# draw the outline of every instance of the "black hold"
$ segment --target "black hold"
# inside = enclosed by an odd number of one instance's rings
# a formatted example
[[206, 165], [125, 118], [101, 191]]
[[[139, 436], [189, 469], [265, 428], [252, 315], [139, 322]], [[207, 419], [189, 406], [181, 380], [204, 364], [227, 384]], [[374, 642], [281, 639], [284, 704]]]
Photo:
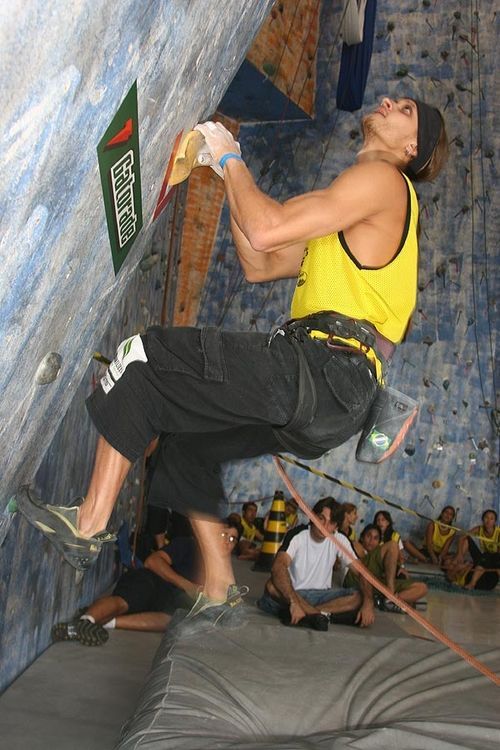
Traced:
[[494, 155], [494, 151], [491, 149], [487, 149], [484, 153], [485, 158], [492, 159], [493, 159]]
[[446, 268], [446, 264], [443, 260], [436, 268], [435, 272], [437, 277], [445, 279], [444, 278], [446, 274], [447, 266]]
[[407, 77], [407, 76], [411, 78], [410, 73], [409, 75], [409, 70], [406, 66], [402, 65], [396, 72], [396, 77], [401, 78]]
[[469, 404], [468, 403], [466, 400], [462, 400], [462, 405], [463, 403], [464, 408], [467, 408]]
[[359, 137], [359, 130], [355, 129], [352, 129], [349, 134], [351, 139], [353, 140]]
[[471, 206], [465, 205], [455, 214], [454, 218], [458, 217], [460, 214], [464, 215], [468, 213], [470, 211], [470, 207]]
[[454, 140], [455, 143], [458, 148], [463, 148], [464, 146], [464, 144], [461, 138], [457, 136]]
[[427, 59], [425, 58], [429, 57], [429, 53], [428, 50], [422, 50], [421, 53], [421, 58], [423, 59]]
[[468, 327], [472, 326], [475, 322], [475, 319], [471, 317], [470, 316], [467, 320], [467, 327]]
[[431, 6], [431, 0], [422, 0], [422, 5], [426, 8], [427, 8]]
[[458, 91], [472, 93], [470, 89], [470, 88], [467, 87], [460, 83], [456, 83], [456, 87]]
[[480, 451], [487, 450], [485, 451], [489, 450], [489, 444], [487, 440], [485, 439], [483, 439], [479, 441], [478, 445], [478, 449], [482, 450]]
[[453, 409], [452, 410], [452, 414], [456, 416], [458, 412], [459, 411], [455, 408]]
[[411, 444], [410, 444], [405, 447], [404, 452], [409, 456], [413, 456], [415, 453], [415, 446]]
[[430, 387], [431, 383], [431, 382], [428, 377], [424, 377], [423, 380], [424, 386], [426, 387]]
[[389, 21], [387, 24], [387, 32], [392, 32], [395, 28], [395, 24], [393, 21]]
[[444, 379], [442, 383], [443, 388], [447, 391], [449, 387], [450, 383], [449, 379]]
[[449, 92], [447, 95], [447, 101], [444, 107], [444, 111], [454, 100], [454, 96], [455, 98], [454, 92]]
[[449, 56], [449, 51], [445, 50], [443, 50], [440, 52], [440, 56], [444, 62], [445, 61], [446, 61]]
[[155, 283], [155, 288], [154, 286], [155, 291], [160, 291], [163, 287], [163, 285], [159, 279], [157, 279]]
[[440, 198], [440, 194], [435, 194], [432, 198], [433, 203], [437, 206], [438, 201], [439, 203]]
[[461, 12], [459, 11], [455, 11], [454, 14], [453, 13], [455, 19], [460, 20], [461, 18]]
[[427, 408], [427, 412], [432, 415], [435, 413], [435, 406], [434, 404], [430, 404]]
[[434, 342], [434, 341], [430, 336], [426, 336], [422, 341], [422, 342], [430, 347]]
[[277, 70], [276, 66], [272, 63], [267, 61], [265, 61], [262, 66], [262, 70], [267, 76], [272, 77], [276, 74]]

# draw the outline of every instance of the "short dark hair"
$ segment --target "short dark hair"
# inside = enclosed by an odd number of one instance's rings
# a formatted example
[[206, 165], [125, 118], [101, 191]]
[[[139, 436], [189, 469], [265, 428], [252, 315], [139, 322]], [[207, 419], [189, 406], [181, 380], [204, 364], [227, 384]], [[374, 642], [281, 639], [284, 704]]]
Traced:
[[481, 517], [481, 520], [484, 521], [486, 513], [493, 513], [495, 517], [495, 521], [497, 520], [498, 516], [497, 512], [493, 509], [489, 508], [491, 509], [486, 509], [483, 513]]
[[366, 534], [371, 531], [374, 530], [378, 533], [380, 540], [381, 538], [381, 534], [379, 528], [374, 524], [367, 524], [363, 529], [360, 535], [360, 541], [362, 542]]
[[335, 511], [339, 504], [333, 497], [327, 496], [317, 501], [312, 510], [312, 512], [318, 515], [320, 514], [322, 510], [326, 507], [330, 509], [332, 519]]
[[438, 520], [441, 520], [442, 518], [443, 513], [447, 510], [451, 510], [453, 513], [453, 519], [455, 518], [456, 512], [455, 508], [454, 507], [450, 505], [447, 505], [443, 507], [439, 515]]
[[242, 504], [242, 512], [245, 512], [246, 509], [250, 507], [255, 507], [256, 511], [258, 508], [257, 504], [253, 501], [248, 501]]

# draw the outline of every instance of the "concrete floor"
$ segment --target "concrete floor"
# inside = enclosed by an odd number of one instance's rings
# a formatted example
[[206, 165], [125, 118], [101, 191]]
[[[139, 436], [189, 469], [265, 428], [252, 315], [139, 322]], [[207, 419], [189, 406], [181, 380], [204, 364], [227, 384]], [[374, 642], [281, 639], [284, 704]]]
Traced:
[[[76, 643], [57, 643], [50, 647], [0, 698], [0, 734], [2, 746], [9, 750], [96, 750], [112, 750], [117, 739], [122, 725], [133, 711], [139, 692], [148, 672], [154, 654], [161, 638], [159, 634], [112, 631], [108, 642], [104, 647], [88, 648]], [[500, 620], [500, 596], [472, 596], [431, 591], [428, 596], [428, 609], [424, 616], [458, 642], [500, 646], [500, 635], [497, 624]], [[378, 613], [376, 621], [370, 632], [375, 635], [409, 637], [431, 637], [407, 615]], [[252, 605], [261, 593], [266, 574], [251, 572], [250, 563], [237, 563], [237, 579], [251, 586], [248, 602]], [[343, 627], [331, 627], [325, 638], [341, 637]], [[282, 627], [277, 619], [275, 627]]]

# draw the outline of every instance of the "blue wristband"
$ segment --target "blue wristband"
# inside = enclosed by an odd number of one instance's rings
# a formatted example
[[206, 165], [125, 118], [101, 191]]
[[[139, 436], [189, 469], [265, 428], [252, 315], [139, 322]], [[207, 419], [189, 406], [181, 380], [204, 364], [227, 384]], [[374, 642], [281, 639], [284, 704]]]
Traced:
[[220, 166], [223, 170], [226, 163], [229, 159], [235, 159], [239, 161], [243, 161], [242, 157], [238, 154], [233, 152], [230, 152], [225, 154], [220, 158], [219, 163]]

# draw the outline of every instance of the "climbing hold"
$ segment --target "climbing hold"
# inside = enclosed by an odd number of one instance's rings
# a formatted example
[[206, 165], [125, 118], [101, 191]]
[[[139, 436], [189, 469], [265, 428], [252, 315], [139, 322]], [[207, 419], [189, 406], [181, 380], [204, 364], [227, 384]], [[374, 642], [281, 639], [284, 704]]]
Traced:
[[427, 336], [423, 338], [422, 342], [430, 347], [434, 342], [434, 340], [429, 336]]
[[58, 376], [62, 363], [62, 356], [56, 352], [49, 352], [42, 360], [39, 365], [35, 375], [35, 382], [40, 385], [48, 384], [54, 381]]
[[395, 28], [395, 23], [391, 21], [390, 20], [387, 24], [387, 30], [389, 33], [393, 31]]
[[465, 408], [467, 408], [469, 404], [468, 403], [466, 400], [462, 400], [462, 403]]
[[153, 254], [146, 256], [142, 258], [139, 264], [139, 268], [142, 273], [145, 273], [150, 270], [158, 262], [160, 257], [159, 254]]
[[432, 486], [434, 489], [438, 489], [442, 486], [442, 482], [439, 480], [433, 480], [432, 485]]
[[172, 171], [169, 178], [169, 185], [173, 186], [183, 181], [188, 178], [194, 168], [202, 166], [209, 166], [221, 177], [223, 177], [223, 171], [217, 163], [215, 163], [205, 142], [203, 135], [198, 130], [193, 130], [186, 134], [180, 145], [178, 150], [174, 157]]
[[263, 63], [262, 68], [263, 71], [267, 76], [272, 77], [276, 74], [277, 69], [275, 65], [272, 63], [267, 61]]
[[451, 382], [447, 379], [444, 379], [442, 385], [445, 390], [448, 390], [450, 383]]
[[411, 444], [409, 444], [405, 447], [404, 452], [409, 456], [413, 456], [415, 453], [415, 446]]

